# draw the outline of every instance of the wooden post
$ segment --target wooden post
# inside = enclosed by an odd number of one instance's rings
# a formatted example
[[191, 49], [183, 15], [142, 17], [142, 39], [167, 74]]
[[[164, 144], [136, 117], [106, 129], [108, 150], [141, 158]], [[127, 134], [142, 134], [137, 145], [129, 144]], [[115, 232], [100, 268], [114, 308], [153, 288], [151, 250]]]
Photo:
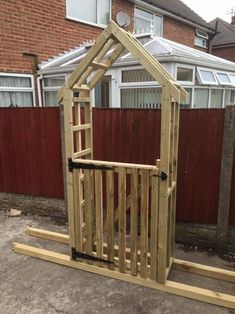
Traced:
[[222, 155], [221, 168], [220, 182], [219, 201], [218, 213], [217, 230], [217, 248], [220, 253], [222, 253], [227, 250], [227, 249], [229, 222], [230, 200], [231, 196], [231, 186], [233, 165], [235, 148], [235, 106], [227, 106], [225, 109], [224, 132], [223, 143]]

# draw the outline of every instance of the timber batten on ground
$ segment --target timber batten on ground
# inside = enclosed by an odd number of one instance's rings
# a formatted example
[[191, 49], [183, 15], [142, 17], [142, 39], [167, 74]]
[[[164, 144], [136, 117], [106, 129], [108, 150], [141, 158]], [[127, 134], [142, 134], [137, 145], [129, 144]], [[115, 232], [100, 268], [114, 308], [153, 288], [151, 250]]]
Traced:
[[[65, 177], [68, 215], [69, 213], [69, 236], [32, 228], [28, 228], [29, 235], [64, 243], [69, 245], [70, 256], [20, 244], [14, 244], [14, 251], [48, 261], [137, 284], [147, 287], [235, 309], [235, 297], [167, 280], [172, 267], [215, 278], [230, 279], [234, 278], [231, 274], [184, 261], [174, 260], [177, 173], [180, 99], [186, 100], [186, 92], [158, 61], [142, 46], [134, 36], [119, 27], [112, 20], [68, 79], [58, 95], [58, 100], [63, 106], [62, 112], [64, 131], [64, 160], [66, 164], [66, 173]], [[145, 70], [162, 86], [161, 119], [161, 137], [160, 158], [155, 165], [146, 165], [93, 160], [92, 98], [92, 90], [96, 84], [122, 53], [126, 48], [142, 64]], [[128, 232], [128, 225], [131, 231], [130, 238]]]

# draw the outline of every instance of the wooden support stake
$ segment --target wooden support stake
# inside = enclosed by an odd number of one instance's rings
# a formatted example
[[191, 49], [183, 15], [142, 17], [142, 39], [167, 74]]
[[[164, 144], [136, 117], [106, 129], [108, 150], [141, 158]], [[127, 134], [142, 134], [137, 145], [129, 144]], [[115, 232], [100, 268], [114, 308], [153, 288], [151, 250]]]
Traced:
[[118, 175], [118, 194], [119, 214], [119, 224], [118, 228], [119, 234], [119, 271], [123, 273], [125, 272], [126, 264], [125, 266], [126, 252], [126, 173], [125, 168], [120, 168]]
[[138, 275], [137, 274], [137, 261], [138, 241], [138, 170], [136, 169], [132, 169], [131, 172], [131, 191], [130, 195], [131, 209], [130, 221], [131, 225], [130, 224], [131, 244], [131, 274], [134, 276]]

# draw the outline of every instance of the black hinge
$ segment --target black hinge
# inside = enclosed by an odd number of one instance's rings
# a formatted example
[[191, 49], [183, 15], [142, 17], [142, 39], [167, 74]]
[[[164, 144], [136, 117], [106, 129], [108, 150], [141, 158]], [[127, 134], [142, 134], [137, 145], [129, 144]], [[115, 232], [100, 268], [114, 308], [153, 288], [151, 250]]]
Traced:
[[90, 163], [88, 164], [76, 162], [73, 162], [72, 158], [68, 158], [68, 168], [70, 172], [73, 172], [73, 169], [82, 169], [99, 170], [112, 170], [113, 168], [114, 167], [102, 166], [97, 165]]
[[77, 249], [73, 248], [72, 249], [72, 258], [73, 260], [82, 259], [89, 260], [97, 262], [101, 262], [107, 264], [113, 264], [113, 262], [108, 260], [107, 260], [94, 256], [81, 252], [75, 250]]
[[161, 171], [160, 175], [155, 175], [153, 176], [160, 177], [162, 181], [165, 181], [168, 177], [168, 176], [165, 172]]

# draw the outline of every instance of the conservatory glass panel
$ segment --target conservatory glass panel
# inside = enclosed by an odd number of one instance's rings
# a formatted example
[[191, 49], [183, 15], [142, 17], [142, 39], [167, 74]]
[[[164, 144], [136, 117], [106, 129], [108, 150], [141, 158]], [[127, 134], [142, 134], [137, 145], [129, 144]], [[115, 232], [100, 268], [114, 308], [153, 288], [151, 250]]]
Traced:
[[57, 106], [57, 91], [44, 91], [44, 95], [45, 99], [44, 98], [45, 106]]
[[193, 69], [185, 68], [181, 67], [177, 67], [177, 81], [183, 81], [192, 82], [193, 80]]
[[144, 69], [137, 69], [135, 70], [128, 70], [122, 71], [122, 81], [123, 83], [140, 82], [154, 81], [154, 78]]
[[219, 80], [219, 82], [222, 84], [226, 84], [224, 85], [228, 84], [231, 84], [230, 78], [229, 78], [228, 74], [224, 73], [218, 73], [217, 71], [217, 76]]
[[60, 76], [56, 77], [52, 77], [44, 78], [44, 86], [47, 87], [60, 87], [64, 84], [65, 80], [65, 77], [63, 76]]
[[210, 107], [213, 108], [220, 108], [222, 107], [223, 99], [223, 90], [221, 89], [212, 89], [211, 92], [211, 96]]
[[225, 90], [225, 93], [224, 106], [226, 106], [230, 104], [231, 90]]
[[186, 101], [185, 101], [181, 99], [180, 102], [180, 107], [185, 109], [186, 108], [191, 108], [192, 98], [192, 89], [186, 88], [185, 89], [187, 92], [187, 97]]
[[231, 93], [230, 103], [235, 105], [235, 90], [232, 90]]
[[162, 93], [161, 92], [161, 88], [133, 88], [131, 89], [122, 89], [121, 92], [121, 107], [124, 108], [160, 108], [161, 101], [161, 97]]
[[199, 72], [201, 80], [203, 84], [209, 83], [210, 84], [217, 84], [217, 83], [214, 73], [212, 71], [199, 69]]
[[231, 74], [229, 75], [233, 86], [234, 84], [235, 86], [235, 74]]
[[207, 89], [195, 89], [194, 92], [194, 104], [193, 102], [194, 108], [208, 108], [209, 92], [209, 90]]

